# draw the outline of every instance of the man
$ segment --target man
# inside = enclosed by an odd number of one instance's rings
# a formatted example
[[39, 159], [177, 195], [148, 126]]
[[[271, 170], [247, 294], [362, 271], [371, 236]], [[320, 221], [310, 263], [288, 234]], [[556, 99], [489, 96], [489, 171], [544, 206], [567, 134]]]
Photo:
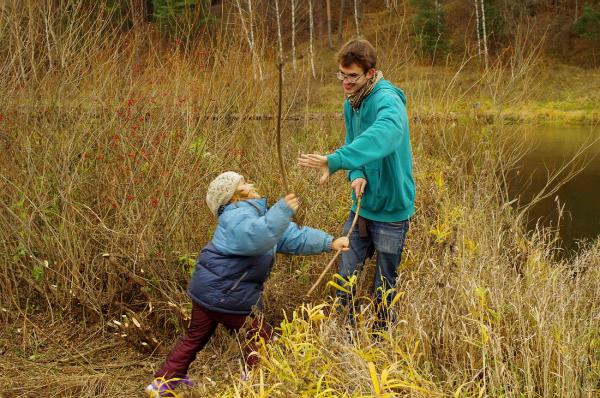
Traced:
[[[374, 287], [379, 319], [384, 323], [390, 314], [387, 310], [394, 294], [383, 294], [396, 286], [397, 268], [400, 262], [410, 217], [414, 214], [415, 187], [412, 169], [412, 159], [405, 94], [383, 78], [382, 72], [376, 69], [377, 58], [375, 48], [365, 39], [354, 39], [344, 45], [337, 55], [339, 66], [337, 77], [341, 80], [346, 99], [343, 106], [346, 132], [345, 145], [328, 155], [302, 154], [298, 161], [300, 166], [318, 168], [323, 172], [319, 182], [325, 183], [330, 175], [341, 169], [346, 170], [352, 188], [353, 206], [344, 227], [344, 234], [348, 231], [355, 214], [358, 197], [362, 195], [359, 228], [355, 228], [350, 238], [350, 251], [342, 253], [339, 274], [349, 279], [373, 252], [377, 252]], [[343, 303], [348, 304], [350, 300], [349, 295], [338, 291]], [[387, 305], [382, 305], [385, 296]]]

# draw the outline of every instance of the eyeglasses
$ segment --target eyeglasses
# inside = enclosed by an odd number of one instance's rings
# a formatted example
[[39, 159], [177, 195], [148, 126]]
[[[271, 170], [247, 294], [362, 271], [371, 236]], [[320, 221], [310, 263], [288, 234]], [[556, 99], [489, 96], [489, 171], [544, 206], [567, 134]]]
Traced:
[[357, 82], [365, 73], [359, 75], [353, 74], [348, 75], [340, 71], [339, 70], [336, 74], [337, 79], [341, 81], [346, 81], [351, 84], [353, 84]]

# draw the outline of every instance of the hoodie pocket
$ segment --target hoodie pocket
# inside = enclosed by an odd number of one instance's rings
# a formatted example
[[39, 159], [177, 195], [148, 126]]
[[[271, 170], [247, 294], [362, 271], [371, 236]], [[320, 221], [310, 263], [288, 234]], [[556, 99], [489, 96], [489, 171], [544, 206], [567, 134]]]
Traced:
[[363, 204], [364, 208], [372, 212], [380, 211], [384, 207], [385, 201], [381, 194], [381, 170], [380, 165], [371, 163], [365, 166], [365, 170], [367, 185], [364, 198], [363, 199]]

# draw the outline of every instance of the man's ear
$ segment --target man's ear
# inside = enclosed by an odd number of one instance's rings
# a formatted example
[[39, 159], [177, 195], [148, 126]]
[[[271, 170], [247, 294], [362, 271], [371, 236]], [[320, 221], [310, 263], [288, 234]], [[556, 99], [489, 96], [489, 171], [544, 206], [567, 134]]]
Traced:
[[367, 78], [371, 78], [376, 74], [377, 70], [375, 68], [371, 68], [367, 73]]

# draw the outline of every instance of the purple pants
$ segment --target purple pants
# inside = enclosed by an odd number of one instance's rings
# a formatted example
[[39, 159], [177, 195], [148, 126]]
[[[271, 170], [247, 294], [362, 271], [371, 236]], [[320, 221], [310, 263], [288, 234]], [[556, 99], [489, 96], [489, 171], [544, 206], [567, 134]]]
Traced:
[[208, 310], [193, 301], [192, 316], [187, 335], [183, 336], [170, 352], [161, 368], [155, 373], [155, 377], [163, 377], [167, 379], [186, 377], [190, 365], [194, 360], [197, 354], [208, 342], [220, 323], [231, 330], [238, 330], [246, 323], [247, 319], [251, 320], [246, 336], [247, 341], [244, 345], [247, 366], [254, 367], [260, 359], [255, 355], [250, 354], [258, 349], [256, 342], [259, 337], [267, 341], [272, 337], [272, 330], [269, 325], [253, 317], [242, 315], [225, 314]]

